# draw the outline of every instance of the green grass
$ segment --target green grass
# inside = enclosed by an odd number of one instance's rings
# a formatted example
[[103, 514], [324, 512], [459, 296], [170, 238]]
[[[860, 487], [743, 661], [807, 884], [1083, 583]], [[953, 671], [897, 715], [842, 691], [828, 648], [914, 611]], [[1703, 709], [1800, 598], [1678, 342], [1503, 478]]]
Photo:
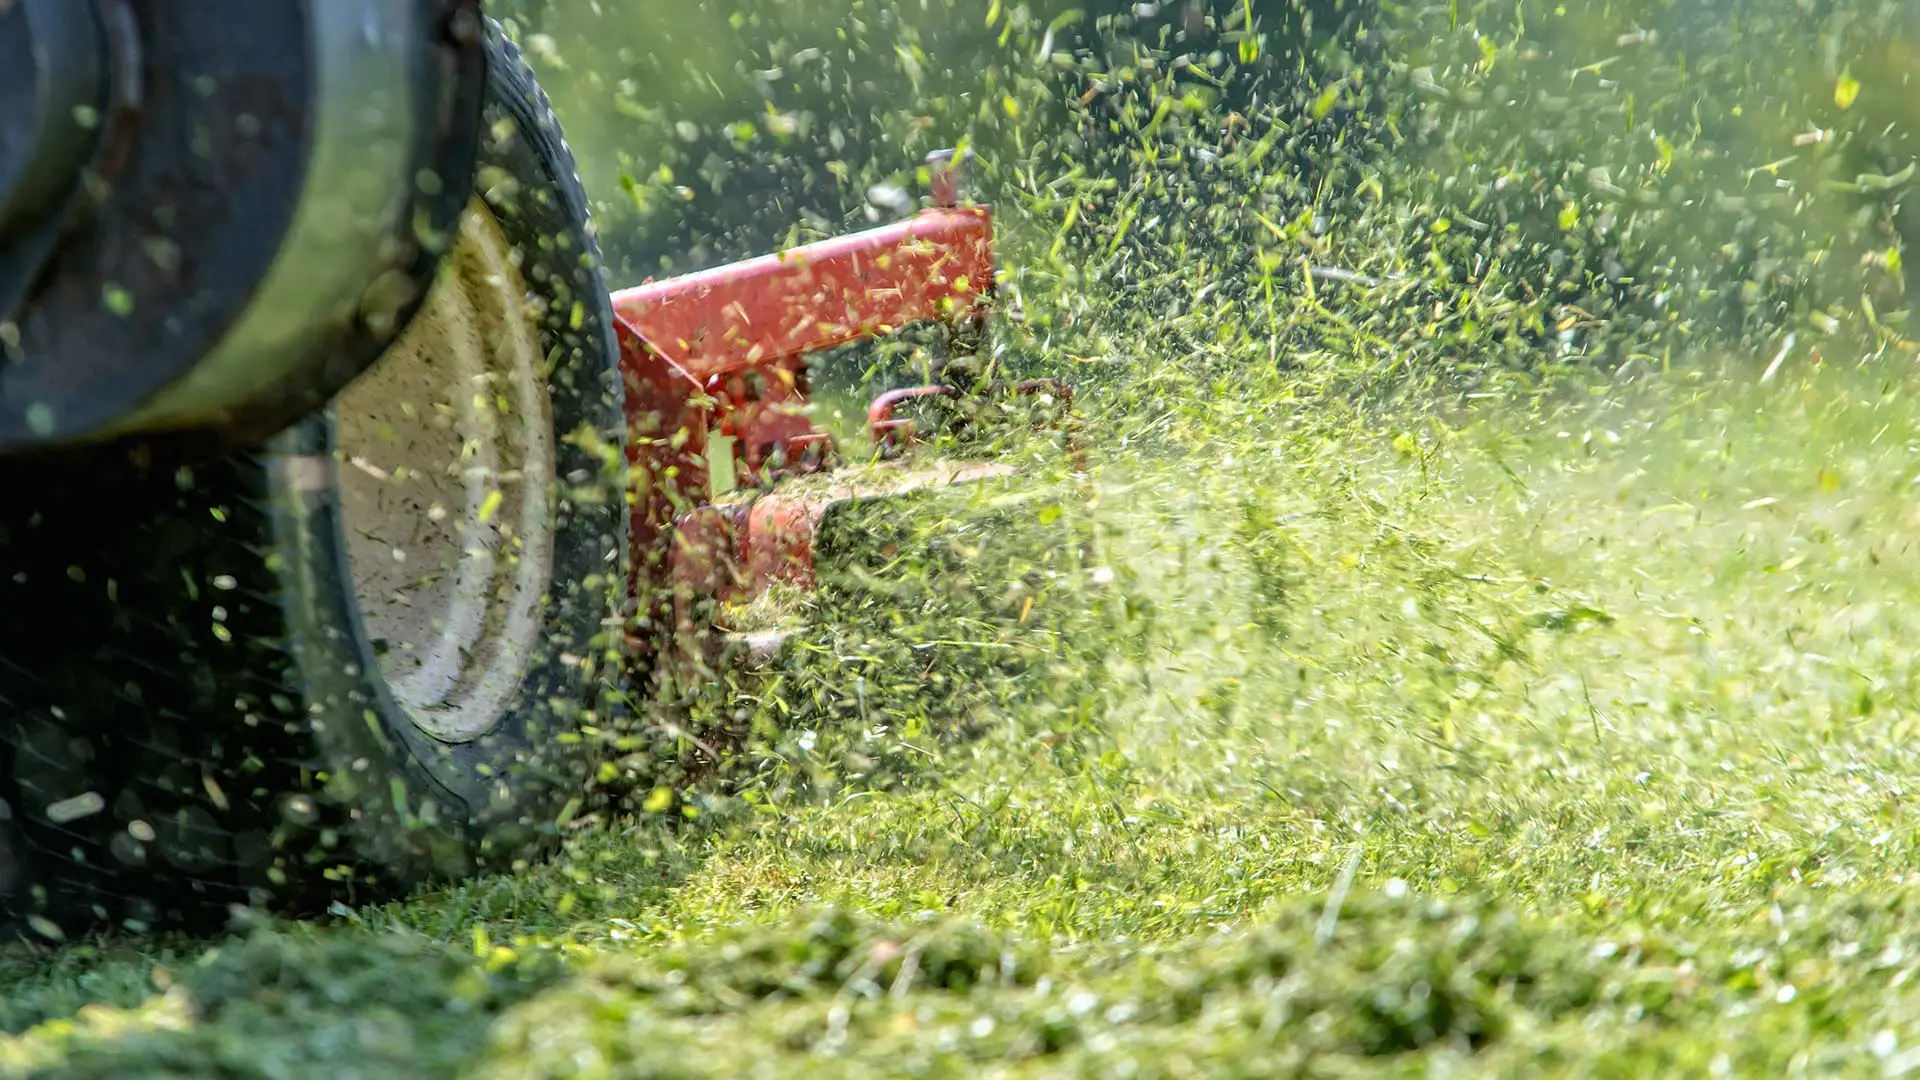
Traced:
[[1368, 420], [1264, 386], [1159, 428], [1154, 450], [1106, 457], [1092, 508], [1111, 585], [1076, 595], [1073, 660], [1017, 692], [964, 700], [976, 739], [937, 738], [949, 714], [867, 737], [915, 744], [886, 782], [852, 780], [819, 743], [813, 782], [678, 799], [675, 811], [598, 824], [551, 866], [313, 925], [257, 929], [227, 941], [83, 945], [6, 959], [0, 1064], [68, 1076], [1077, 1076], [1900, 1074], [1920, 1066], [1920, 840], [1910, 791], [1920, 770], [1914, 690], [1920, 645], [1920, 412], [1906, 377], [1787, 370], [1770, 383], [1740, 365]]
[[[841, 559], [829, 593], [773, 606], [814, 628], [774, 673], [692, 702], [679, 727], [607, 767], [606, 783], [635, 783], [632, 813], [581, 817], [561, 858], [528, 871], [304, 925], [249, 927], [222, 941], [127, 940], [0, 956], [0, 1071], [76, 1077], [990, 1077], [1900, 1075], [1920, 1070], [1920, 698], [1920, 406], [1904, 274], [1913, 44], [1896, 3], [1735, 3], [1724, 20], [1659, 3], [1366, 5], [1369, 45], [1306, 42], [1285, 4], [1214, 3], [1232, 34], [1204, 46], [1047, 4], [872, 5], [759, 0], [735, 8], [684, 5], [668, 51], [637, 49], [594, 4], [582, 44], [541, 56], [574, 137], [599, 156], [602, 232], [617, 265], [758, 249], [795, 214], [823, 233], [855, 220], [862, 192], [937, 145], [976, 144], [1008, 297], [1025, 309], [1007, 371], [1072, 377], [1096, 447], [1092, 497], [1030, 474], [1035, 499], [927, 505], [880, 533], [881, 559]], [[1100, 572], [1084, 580], [1042, 557], [1060, 518], [1095, 527]], [[766, 203], [703, 162], [723, 159], [813, 191]], [[861, 398], [823, 378], [824, 416], [859, 457]], [[675, 771], [719, 727], [738, 752], [690, 784]], [[858, 78], [802, 76], [801, 56], [824, 50]], [[937, 536], [940, 559], [896, 561], [887, 545]], [[1261, 70], [1261, 91], [1220, 105], [1211, 89]], [[1860, 367], [1809, 370], [1822, 351]], [[868, 359], [899, 376], [914, 357]]]

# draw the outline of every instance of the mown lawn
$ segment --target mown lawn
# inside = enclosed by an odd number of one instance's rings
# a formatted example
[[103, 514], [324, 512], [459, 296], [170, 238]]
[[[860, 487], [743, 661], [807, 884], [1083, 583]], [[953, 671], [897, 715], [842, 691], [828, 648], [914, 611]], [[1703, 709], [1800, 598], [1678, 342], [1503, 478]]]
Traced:
[[1920, 634], [1920, 416], [1907, 373], [1812, 372], [1791, 362], [1768, 382], [1746, 363], [1651, 375], [1591, 393], [1585, 387], [1365, 417], [1287, 398], [1279, 381], [1105, 429], [1092, 514], [1111, 581], [1079, 597], [1072, 665], [1040, 669], [1019, 708], [966, 716], [978, 738], [938, 738], [953, 716], [877, 725], [869, 739], [903, 745], [898, 778], [785, 788], [584, 829], [565, 858], [530, 874], [216, 943], [105, 943], [6, 959], [0, 1063], [62, 1076], [1121, 1077], [1424, 1075], [1898, 1075], [1920, 1067], [1920, 860], [1910, 788], [1920, 776], [1915, 686]]

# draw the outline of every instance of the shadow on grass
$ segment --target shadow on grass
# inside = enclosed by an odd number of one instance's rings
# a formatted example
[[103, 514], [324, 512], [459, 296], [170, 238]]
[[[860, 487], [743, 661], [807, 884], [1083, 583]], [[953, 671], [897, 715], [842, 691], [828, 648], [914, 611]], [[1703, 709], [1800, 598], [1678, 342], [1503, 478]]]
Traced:
[[337, 910], [331, 917], [309, 923], [236, 925], [218, 939], [100, 939], [47, 950], [16, 949], [0, 958], [0, 1025], [13, 1035], [0, 1041], [0, 1072], [70, 1076], [449, 1076], [481, 1047], [496, 1015], [565, 975], [564, 953], [646, 919], [696, 867], [724, 819], [708, 823], [644, 822], [580, 838], [558, 859], [520, 874], [485, 878], [381, 907]]
[[[0, 956], [1, 1071], [74, 1076], [429, 1076], [457, 1074], [482, 1052], [501, 1013], [618, 953], [683, 937], [675, 898], [731, 838], [843, 799], [937, 783], [944, 748], [975, 738], [1005, 716], [1027, 723], [1092, 723], [1091, 691], [1074, 688], [1090, 667], [1063, 643], [1078, 612], [1093, 609], [1050, 568], [1079, 551], [1051, 540], [1014, 544], [1027, 516], [1061, 517], [1045, 499], [997, 501], [985, 519], [963, 521], [923, 508], [911, 519], [888, 515], [871, 524], [876, 539], [835, 554], [840, 575], [805, 604], [807, 630], [777, 663], [744, 681], [716, 682], [694, 706], [693, 732], [725, 726], [737, 752], [726, 768], [688, 771], [679, 727], [611, 766], [598, 780], [619, 797], [577, 823], [558, 857], [515, 873], [484, 877], [382, 906], [338, 907], [326, 918], [307, 923], [249, 922], [216, 939], [102, 939]], [[929, 559], [902, 561], [899, 550], [930, 542]]]

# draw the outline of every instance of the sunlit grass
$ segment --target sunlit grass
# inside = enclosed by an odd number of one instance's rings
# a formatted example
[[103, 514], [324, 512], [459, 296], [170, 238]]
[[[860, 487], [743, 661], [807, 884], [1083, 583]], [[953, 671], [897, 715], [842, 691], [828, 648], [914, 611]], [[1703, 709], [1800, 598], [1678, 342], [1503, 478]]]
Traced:
[[[1588, 394], [1582, 389], [1357, 427], [1324, 411], [1221, 410], [1182, 451], [1105, 461], [1094, 510], [1112, 590], [1086, 601], [1103, 673], [1038, 692], [1030, 710], [996, 714], [973, 741], [934, 740], [907, 783], [796, 788], [753, 805], [720, 798], [695, 822], [643, 817], [589, 832], [559, 863], [315, 928], [285, 930], [160, 962], [63, 952], [24, 966], [9, 995], [13, 1024], [56, 1018], [9, 1043], [11, 1060], [70, 1046], [76, 1074], [190, 1071], [232, 1051], [311, 1054], [287, 1076], [404, 1060], [429, 1072], [472, 1066], [486, 1075], [1263, 1075], [1474, 1070], [1634, 1075], [1714, 1065], [1744, 1074], [1904, 1067], [1915, 1014], [1915, 740], [1917, 418], [1906, 379], [1832, 371], [1761, 383], [1742, 364]], [[448, 1017], [377, 1053], [320, 1037], [332, 1020], [374, 1033], [382, 1007]], [[87, 999], [146, 1010], [114, 1023], [58, 1021]]]

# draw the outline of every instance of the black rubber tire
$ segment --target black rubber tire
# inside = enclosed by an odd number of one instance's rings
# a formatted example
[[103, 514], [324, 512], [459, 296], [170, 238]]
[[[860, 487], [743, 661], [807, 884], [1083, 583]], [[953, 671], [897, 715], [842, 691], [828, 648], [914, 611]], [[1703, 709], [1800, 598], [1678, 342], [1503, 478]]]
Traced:
[[[440, 744], [407, 721], [388, 694], [355, 603], [337, 505], [331, 417], [316, 414], [259, 450], [172, 472], [99, 455], [0, 469], [0, 907], [43, 938], [105, 926], [213, 928], [238, 904], [294, 913], [385, 898], [423, 882], [513, 865], [540, 853], [586, 789], [618, 691], [614, 658], [627, 563], [627, 517], [620, 491], [624, 426], [614, 323], [584, 196], [549, 104], [517, 51], [490, 22], [488, 97], [478, 185], [518, 253], [529, 287], [546, 301], [542, 328], [557, 446], [554, 565], [542, 616], [542, 649], [503, 726], [467, 745]], [[597, 431], [600, 447], [568, 437], [584, 427]]]

